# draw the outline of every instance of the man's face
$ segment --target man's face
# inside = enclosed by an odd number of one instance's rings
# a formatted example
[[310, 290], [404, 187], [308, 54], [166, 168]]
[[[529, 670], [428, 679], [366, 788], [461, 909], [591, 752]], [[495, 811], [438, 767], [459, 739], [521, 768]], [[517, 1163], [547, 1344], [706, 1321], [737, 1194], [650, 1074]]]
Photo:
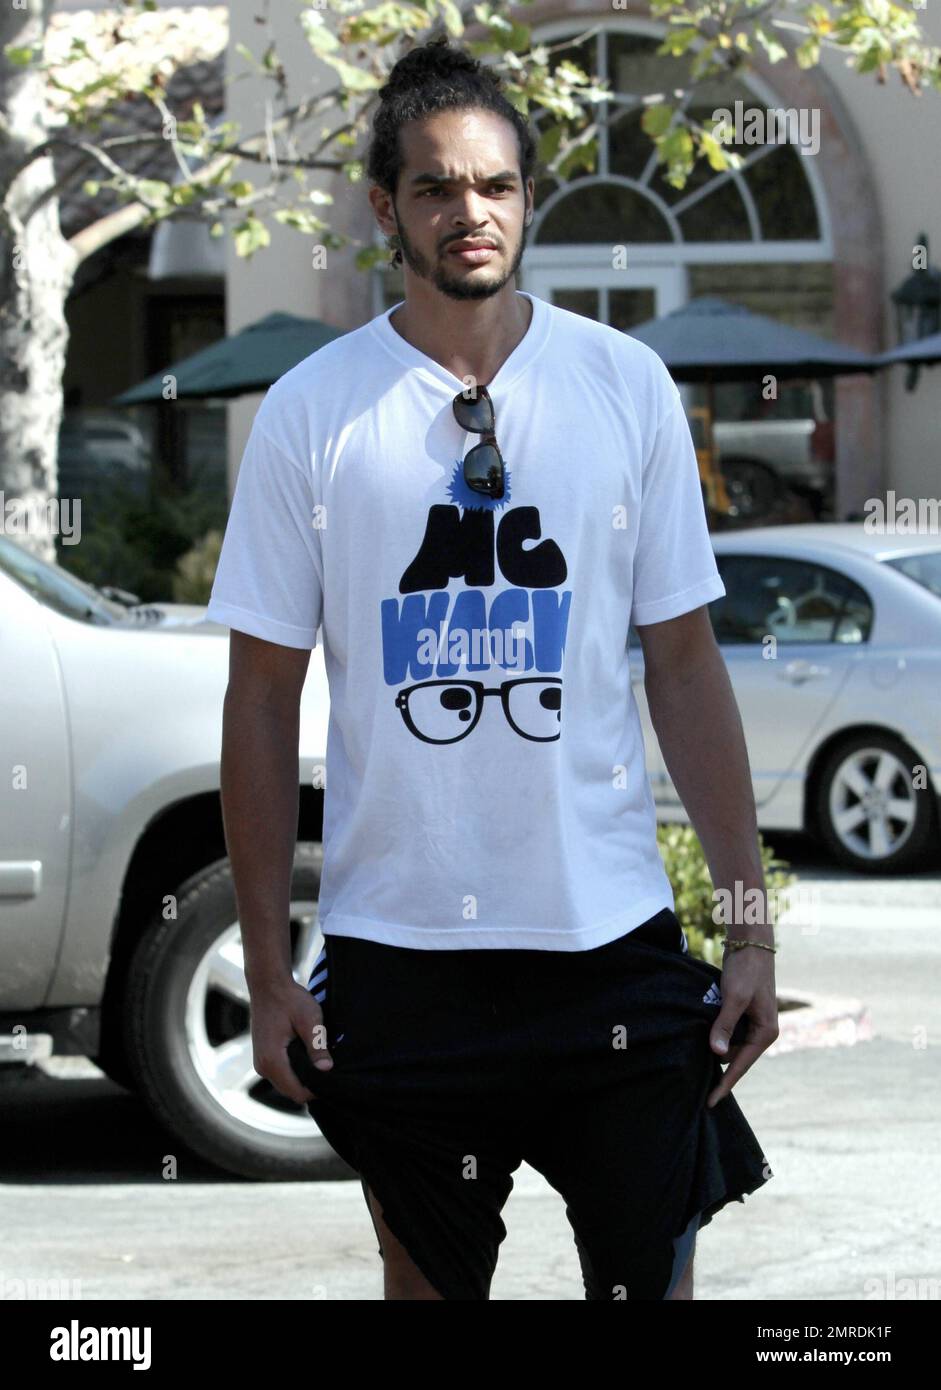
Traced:
[[[527, 234], [525, 222], [532, 209], [533, 179], [522, 185], [517, 134], [510, 123], [493, 112], [476, 109], [442, 112], [403, 127], [400, 136], [403, 164], [392, 206], [404, 262], [414, 275], [432, 282], [438, 290], [454, 299], [483, 299], [498, 293], [519, 270]], [[462, 255], [459, 247], [464, 242], [489, 242], [490, 248]]]

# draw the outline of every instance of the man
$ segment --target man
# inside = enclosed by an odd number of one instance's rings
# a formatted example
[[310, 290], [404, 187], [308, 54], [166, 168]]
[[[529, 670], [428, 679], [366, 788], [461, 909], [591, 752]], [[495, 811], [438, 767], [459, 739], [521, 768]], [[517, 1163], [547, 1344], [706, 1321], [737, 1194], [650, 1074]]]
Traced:
[[[627, 653], [631, 616], [642, 638], [649, 705], [664, 757], [706, 851], [716, 889], [764, 890], [748, 764], [739, 716], [704, 605], [724, 593], [708, 539], [694, 451], [676, 388], [656, 355], [625, 335], [515, 290], [533, 204], [533, 135], [491, 76], [463, 51], [440, 42], [412, 50], [392, 71], [375, 118], [368, 168], [376, 220], [404, 257], [405, 301], [303, 361], [272, 386], [258, 412], [242, 464], [208, 614], [233, 628], [222, 755], [223, 810], [239, 905], [257, 1072], [313, 1115], [331, 1144], [359, 1172], [383, 1257], [387, 1299], [487, 1299], [514, 1169], [527, 1160], [564, 1196], [589, 1299], [690, 1298], [694, 1232], [725, 1204], [757, 1189], [770, 1174], [730, 1089], [777, 1035], [771, 927], [749, 927], [722, 972], [689, 956], [661, 860]], [[326, 947], [307, 989], [293, 978], [287, 919], [297, 811], [298, 702], [317, 632], [321, 629], [331, 697], [320, 912]]]

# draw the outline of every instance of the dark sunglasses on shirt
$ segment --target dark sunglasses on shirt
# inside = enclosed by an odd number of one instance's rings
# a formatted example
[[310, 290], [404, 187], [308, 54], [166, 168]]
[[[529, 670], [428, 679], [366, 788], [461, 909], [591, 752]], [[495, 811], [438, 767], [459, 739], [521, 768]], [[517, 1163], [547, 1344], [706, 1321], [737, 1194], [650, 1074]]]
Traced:
[[470, 450], [463, 460], [464, 479], [470, 489], [498, 501], [504, 497], [504, 461], [496, 442], [494, 406], [485, 386], [478, 386], [457, 394], [452, 403], [454, 414], [459, 425], [469, 432], [482, 434], [485, 438]]

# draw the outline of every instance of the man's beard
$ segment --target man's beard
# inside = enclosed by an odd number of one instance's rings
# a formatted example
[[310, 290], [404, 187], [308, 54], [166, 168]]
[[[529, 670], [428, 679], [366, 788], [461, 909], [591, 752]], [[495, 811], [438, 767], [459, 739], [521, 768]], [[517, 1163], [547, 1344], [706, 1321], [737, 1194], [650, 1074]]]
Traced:
[[[519, 246], [511, 266], [504, 275], [493, 271], [489, 276], [478, 272], [468, 275], [451, 274], [442, 263], [432, 267], [428, 261], [410, 242], [400, 222], [396, 228], [403, 258], [413, 272], [422, 279], [429, 280], [443, 293], [456, 300], [478, 300], [491, 297], [499, 292], [518, 271], [525, 250], [528, 228], [524, 221]], [[450, 253], [446, 250], [444, 254], [445, 262]]]

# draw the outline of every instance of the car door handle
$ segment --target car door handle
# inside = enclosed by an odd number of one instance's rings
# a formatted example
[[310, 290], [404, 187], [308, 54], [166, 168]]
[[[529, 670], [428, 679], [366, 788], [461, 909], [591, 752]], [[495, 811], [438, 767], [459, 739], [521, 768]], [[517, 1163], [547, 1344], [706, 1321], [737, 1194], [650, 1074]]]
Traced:
[[37, 897], [41, 890], [42, 876], [42, 861], [35, 860], [31, 861], [10, 861], [0, 862], [0, 898], [14, 897], [27, 898]]
[[794, 683], [799, 684], [809, 679], [825, 677], [830, 674], [830, 667], [815, 664], [803, 659], [796, 659], [787, 663], [784, 668], [784, 677]]

